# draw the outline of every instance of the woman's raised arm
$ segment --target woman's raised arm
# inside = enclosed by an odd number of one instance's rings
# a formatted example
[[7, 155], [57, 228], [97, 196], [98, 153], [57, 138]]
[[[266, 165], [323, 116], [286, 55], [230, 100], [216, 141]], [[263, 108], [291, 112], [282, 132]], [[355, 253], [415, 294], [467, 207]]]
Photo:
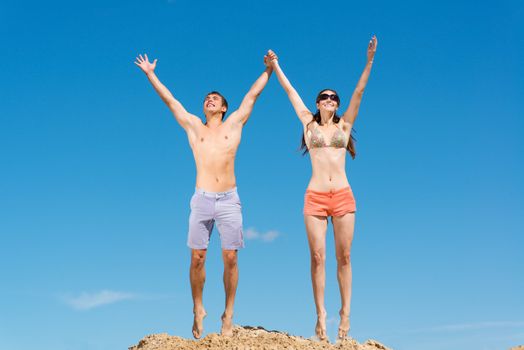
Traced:
[[305, 105], [301, 98], [295, 89], [291, 84], [285, 75], [279, 64], [277, 55], [271, 50], [269, 50], [267, 55], [270, 60], [270, 63], [281, 85], [287, 94], [289, 99], [293, 106], [297, 115], [303, 124], [306, 124], [310, 122], [312, 118], [312, 114]]
[[355, 89], [351, 98], [350, 103], [348, 108], [343, 115], [344, 121], [353, 125], [358, 113], [360, 105], [363, 95], [371, 70], [375, 53], [376, 51], [378, 42], [376, 36], [373, 36], [369, 43], [367, 53], [367, 63]]

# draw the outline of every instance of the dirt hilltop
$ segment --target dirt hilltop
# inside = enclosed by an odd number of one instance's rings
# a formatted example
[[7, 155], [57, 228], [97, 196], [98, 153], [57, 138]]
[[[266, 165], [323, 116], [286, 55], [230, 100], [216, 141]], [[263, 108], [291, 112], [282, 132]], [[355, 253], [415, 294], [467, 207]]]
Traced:
[[268, 331], [261, 327], [239, 326], [235, 326], [233, 333], [233, 337], [223, 337], [216, 333], [209, 334], [202, 339], [197, 341], [175, 336], [171, 336], [165, 333], [145, 336], [137, 345], [129, 347], [129, 350], [172, 350], [176, 349], [193, 350], [229, 349], [234, 350], [278, 350], [282, 349], [299, 350], [393, 350], [374, 340], [368, 340], [364, 343], [360, 344], [352, 338], [333, 344], [311, 340], [277, 331]]

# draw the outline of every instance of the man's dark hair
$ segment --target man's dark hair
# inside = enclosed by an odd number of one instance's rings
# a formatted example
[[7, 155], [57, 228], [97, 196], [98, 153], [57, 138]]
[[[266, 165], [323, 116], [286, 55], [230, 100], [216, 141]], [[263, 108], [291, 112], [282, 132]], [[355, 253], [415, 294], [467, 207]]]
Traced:
[[217, 91], [211, 91], [206, 95], [206, 99], [209, 95], [217, 95], [221, 98], [222, 102], [222, 105], [226, 107], [226, 112], [225, 111], [222, 115], [222, 121], [224, 118], [226, 113], [227, 113], [228, 105], [227, 101], [223, 95]]

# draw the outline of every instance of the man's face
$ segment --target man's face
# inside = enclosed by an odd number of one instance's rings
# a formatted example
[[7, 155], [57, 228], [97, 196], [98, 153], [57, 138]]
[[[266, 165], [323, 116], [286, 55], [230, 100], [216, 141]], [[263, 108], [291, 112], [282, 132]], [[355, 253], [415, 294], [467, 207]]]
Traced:
[[227, 109], [223, 104], [222, 97], [216, 94], [209, 94], [211, 95], [207, 95], [204, 101], [204, 110], [205, 114], [210, 113], [214, 113], [218, 112], [225, 113]]

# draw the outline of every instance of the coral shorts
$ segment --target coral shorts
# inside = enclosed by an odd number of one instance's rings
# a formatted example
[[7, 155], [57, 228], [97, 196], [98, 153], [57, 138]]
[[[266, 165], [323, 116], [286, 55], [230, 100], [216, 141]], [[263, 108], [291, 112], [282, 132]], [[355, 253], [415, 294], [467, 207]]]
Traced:
[[304, 209], [303, 211], [304, 215], [326, 216], [341, 216], [347, 213], [356, 212], [356, 203], [352, 191], [350, 187], [346, 187], [338, 190], [332, 190], [328, 192], [321, 192], [308, 189], [306, 191], [304, 199]]

